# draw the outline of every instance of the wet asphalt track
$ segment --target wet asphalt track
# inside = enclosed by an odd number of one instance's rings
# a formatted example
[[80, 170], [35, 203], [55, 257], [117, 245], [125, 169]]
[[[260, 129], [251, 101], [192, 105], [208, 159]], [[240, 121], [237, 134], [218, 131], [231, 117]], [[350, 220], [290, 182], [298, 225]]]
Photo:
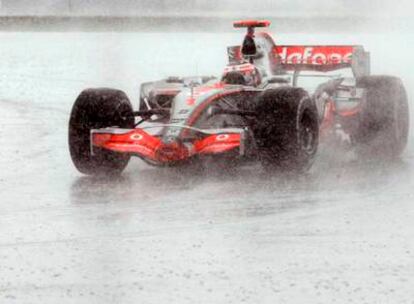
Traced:
[[[219, 74], [225, 62], [225, 46], [239, 42], [241, 36], [232, 34], [196, 34], [36, 33], [1, 33], [0, 53], [0, 303], [398, 303], [414, 303], [414, 138], [400, 161], [389, 164], [358, 162], [351, 152], [322, 149], [311, 173], [297, 178], [264, 177], [257, 167], [240, 169], [237, 174], [196, 176], [188, 172], [152, 168], [134, 159], [121, 177], [114, 180], [83, 177], [72, 167], [67, 146], [67, 122], [72, 103], [81, 89], [90, 86], [114, 86], [125, 90], [136, 103], [139, 82], [169, 75], [201, 74]], [[373, 54], [373, 71], [400, 75], [405, 82], [411, 98], [414, 80], [411, 53], [414, 38], [412, 34], [396, 35], [391, 33], [351, 35], [278, 35], [285, 43], [364, 43]]]

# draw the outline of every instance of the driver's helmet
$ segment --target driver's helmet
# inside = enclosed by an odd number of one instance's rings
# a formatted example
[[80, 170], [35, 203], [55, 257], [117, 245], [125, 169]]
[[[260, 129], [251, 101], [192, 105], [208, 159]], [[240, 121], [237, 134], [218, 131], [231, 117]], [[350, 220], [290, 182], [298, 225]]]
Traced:
[[222, 82], [228, 84], [240, 85], [251, 86], [258, 86], [261, 82], [261, 76], [259, 71], [253, 64], [247, 63], [232, 65], [227, 66], [224, 71], [222, 78]]

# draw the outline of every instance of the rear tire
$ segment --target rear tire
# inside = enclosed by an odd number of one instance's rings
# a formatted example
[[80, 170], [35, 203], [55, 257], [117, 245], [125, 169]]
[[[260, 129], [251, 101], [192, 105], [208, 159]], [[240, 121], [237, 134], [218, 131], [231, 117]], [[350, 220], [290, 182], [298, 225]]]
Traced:
[[268, 170], [302, 172], [307, 171], [313, 163], [317, 150], [319, 138], [319, 126], [317, 109], [315, 104], [304, 89], [287, 87], [285, 88], [269, 89], [262, 93], [259, 98], [256, 110], [257, 116], [257, 121], [253, 129], [260, 158], [265, 169]]
[[94, 155], [91, 154], [90, 137], [90, 130], [114, 126], [125, 128], [134, 128], [134, 118], [131, 104], [124, 92], [111, 89], [89, 89], [84, 91], [79, 95], [74, 104], [71, 113], [69, 124], [69, 147], [72, 160], [76, 168], [82, 173], [89, 175], [120, 174], [129, 162], [130, 156], [102, 149], [94, 149]]
[[358, 86], [366, 89], [366, 97], [361, 106], [361, 110], [359, 117], [358, 127], [352, 136], [356, 145], [356, 150], [359, 156], [365, 158], [375, 158], [390, 159], [399, 157], [405, 148], [408, 140], [409, 124], [409, 112], [407, 96], [405, 89], [400, 79], [392, 76], [367, 76], [359, 79], [357, 83]]

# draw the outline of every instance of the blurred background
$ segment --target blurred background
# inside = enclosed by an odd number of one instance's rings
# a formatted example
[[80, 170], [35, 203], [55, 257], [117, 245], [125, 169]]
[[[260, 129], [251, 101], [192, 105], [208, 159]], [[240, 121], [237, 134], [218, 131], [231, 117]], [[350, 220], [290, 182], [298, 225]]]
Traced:
[[[389, 0], [311, 0], [307, 1], [297, 0], [263, 1], [233, 0], [160, 0], [156, 1], [150, 0], [41, 0], [34, 1], [25, 0], [0, 0], [0, 23], [1, 29], [50, 29], [65, 30], [75, 25], [84, 29], [92, 27], [96, 30], [132, 30], [137, 29], [152, 30], [156, 28], [166, 29], [179, 28], [189, 30], [225, 30], [228, 26], [228, 20], [236, 18], [268, 18], [279, 22], [279, 29], [293, 31], [307, 29], [321, 30], [329, 27], [335, 30], [347, 30], [353, 26], [368, 30], [395, 30], [408, 29], [412, 27], [410, 19], [414, 5], [412, 1], [406, 0], [395, 1]], [[319, 27], [308, 21], [315, 18], [319, 20]]]
[[277, 1], [267, 0], [260, 1], [238, 0], [160, 0], [156, 1], [150, 0], [41, 0], [34, 1], [27, 0], [1, 0], [1, 15], [84, 15], [127, 16], [170, 15], [221, 16], [236, 16], [248, 14], [274, 16], [330, 16], [334, 15], [341, 16], [389, 16], [390, 11], [405, 15], [413, 15], [406, 8], [412, 6], [412, 1], [406, 0], [395, 1], [387, 0], [312, 0], [308, 1], [296, 0], [281, 0]]

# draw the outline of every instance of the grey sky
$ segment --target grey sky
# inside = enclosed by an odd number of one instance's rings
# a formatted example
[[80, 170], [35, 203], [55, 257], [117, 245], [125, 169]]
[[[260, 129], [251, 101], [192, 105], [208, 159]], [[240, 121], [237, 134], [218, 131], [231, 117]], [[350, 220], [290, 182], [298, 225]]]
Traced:
[[414, 5], [411, 0], [282, 0], [264, 0], [260, 1], [246, 0], [1, 0], [1, 15], [66, 15], [70, 14], [75, 15], [156, 15], [160, 14], [175, 15], [215, 15], [248, 16], [256, 17], [261, 16], [293, 16], [297, 15], [308, 16], [320, 15], [325, 16], [347, 16], [351, 15], [378, 16], [412, 16]]

